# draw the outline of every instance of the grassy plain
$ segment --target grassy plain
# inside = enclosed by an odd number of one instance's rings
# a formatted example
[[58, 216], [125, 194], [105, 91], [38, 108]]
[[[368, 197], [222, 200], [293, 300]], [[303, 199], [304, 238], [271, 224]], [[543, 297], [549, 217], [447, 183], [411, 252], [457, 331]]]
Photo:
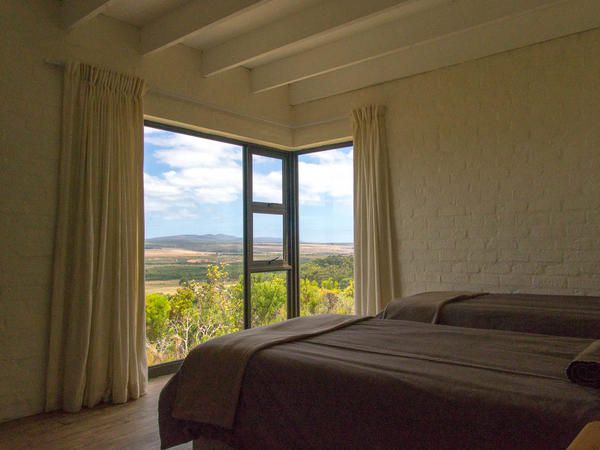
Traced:
[[[237, 280], [243, 271], [243, 257], [241, 252], [233, 248], [227, 248], [227, 251], [209, 250], [193, 250], [186, 248], [152, 246], [145, 249], [145, 259], [146, 293], [155, 293], [174, 294], [182, 279], [206, 280], [207, 265], [224, 263], [228, 265], [228, 270], [231, 280]], [[353, 255], [353, 244], [321, 243], [300, 243], [300, 264], [329, 255]], [[268, 259], [281, 254], [281, 243], [261, 243], [255, 245], [255, 259]]]

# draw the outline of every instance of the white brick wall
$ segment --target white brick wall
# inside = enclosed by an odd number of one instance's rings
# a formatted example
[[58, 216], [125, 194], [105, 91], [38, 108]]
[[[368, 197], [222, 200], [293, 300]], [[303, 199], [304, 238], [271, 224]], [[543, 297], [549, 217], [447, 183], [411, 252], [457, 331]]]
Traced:
[[[61, 78], [59, 72], [44, 65], [40, 49], [27, 49], [24, 44], [27, 31], [8, 22], [5, 9], [9, 6], [3, 2], [0, 9], [2, 36], [0, 43], [1, 70], [0, 81], [1, 102], [0, 113], [0, 349], [0, 422], [7, 419], [40, 412], [43, 407], [51, 275], [51, 264], [54, 236], [54, 217], [56, 205], [59, 135], [60, 131], [60, 100]], [[31, 18], [24, 12], [19, 18], [26, 20]], [[30, 39], [37, 38], [34, 32]]]
[[376, 91], [388, 108], [388, 128], [394, 196], [394, 207], [399, 275], [402, 293], [409, 294], [424, 290], [455, 289], [545, 293], [600, 294], [600, 75], [600, 30], [580, 34], [391, 83]]

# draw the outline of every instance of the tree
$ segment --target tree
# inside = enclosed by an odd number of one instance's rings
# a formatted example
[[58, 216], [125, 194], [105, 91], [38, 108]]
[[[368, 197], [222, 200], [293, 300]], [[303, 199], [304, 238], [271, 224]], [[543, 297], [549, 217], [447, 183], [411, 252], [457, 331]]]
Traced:
[[286, 308], [287, 295], [286, 274], [253, 274], [251, 282], [251, 322], [252, 326], [260, 326], [286, 319], [287, 315]]
[[301, 315], [312, 315], [319, 314], [318, 308], [321, 300], [321, 296], [318, 282], [306, 278], [300, 279], [300, 309]]
[[165, 334], [167, 330], [169, 317], [170, 305], [169, 299], [166, 295], [158, 293], [154, 293], [146, 295], [146, 335], [148, 340], [153, 341], [157, 340], [161, 336]]
[[171, 308], [169, 318], [169, 331], [171, 335], [171, 350], [175, 360], [184, 358], [192, 347], [196, 345], [197, 337], [197, 329], [199, 317], [199, 312], [195, 306], [195, 298], [193, 290], [189, 286], [185, 286], [177, 289], [176, 293], [170, 299]]
[[243, 287], [241, 297], [236, 289], [226, 285], [229, 275], [225, 264], [209, 265], [207, 269], [207, 278], [206, 282], [194, 281], [186, 283], [194, 294], [196, 307], [199, 313], [198, 330], [198, 343], [204, 342], [210, 338], [239, 331], [243, 326]]
[[[226, 264], [206, 265], [206, 280], [182, 280], [174, 295], [156, 294], [147, 294], [146, 301], [147, 353], [149, 364], [184, 358], [193, 347], [214, 337], [236, 332], [243, 328], [244, 289], [243, 275], [233, 281]], [[301, 316], [328, 313], [352, 314], [354, 287], [352, 277], [352, 257], [336, 255], [314, 260], [301, 266], [300, 295]], [[287, 278], [285, 273], [258, 273], [251, 276], [251, 304], [250, 317], [252, 326], [264, 325], [283, 320], [287, 317]]]
[[164, 361], [164, 356], [169, 344], [169, 317], [171, 306], [169, 297], [163, 294], [148, 294], [146, 297], [146, 327], [147, 349], [147, 360], [149, 365], [157, 364]]
[[323, 258], [318, 258], [301, 264], [300, 269], [301, 278], [305, 278], [316, 281], [320, 284], [327, 279], [332, 279], [338, 282], [341, 288], [347, 287], [353, 278], [353, 256], [345, 255], [330, 255]]

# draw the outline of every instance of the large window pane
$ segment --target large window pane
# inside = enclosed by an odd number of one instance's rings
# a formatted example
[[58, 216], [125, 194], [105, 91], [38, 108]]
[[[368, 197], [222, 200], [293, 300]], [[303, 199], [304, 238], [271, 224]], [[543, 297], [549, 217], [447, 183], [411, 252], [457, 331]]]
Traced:
[[287, 272], [268, 272], [266, 273], [253, 273], [251, 276], [251, 327], [266, 325], [287, 319]]
[[352, 314], [354, 309], [353, 296], [354, 292], [353, 277], [353, 176], [352, 147], [302, 154], [298, 157], [300, 257], [300, 315], [331, 313]]
[[253, 213], [253, 261], [262, 261], [281, 262], [283, 259], [283, 216], [279, 214], [269, 214]]
[[243, 329], [243, 283], [239, 280], [243, 270], [243, 195], [242, 146], [146, 127], [144, 154], [145, 223], [146, 227], [145, 259], [147, 335], [147, 356], [150, 365], [184, 358], [192, 347], [213, 337]]
[[252, 154], [252, 198], [254, 202], [277, 203], [281, 205], [282, 201], [283, 183], [282, 185], [283, 162], [281, 159]]

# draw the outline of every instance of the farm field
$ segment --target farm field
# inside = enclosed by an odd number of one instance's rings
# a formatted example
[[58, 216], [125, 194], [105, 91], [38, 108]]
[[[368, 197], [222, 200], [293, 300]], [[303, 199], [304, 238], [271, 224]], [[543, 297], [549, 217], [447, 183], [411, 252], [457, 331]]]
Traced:
[[[147, 358], [150, 365], [184, 358], [192, 347], [211, 338], [238, 331], [243, 328], [244, 285], [242, 280], [243, 258], [241, 240], [235, 237], [206, 235], [202, 236], [175, 236], [147, 240], [145, 249]], [[349, 244], [303, 243], [300, 247], [300, 315], [307, 315], [328, 313], [351, 314], [353, 310], [353, 245]], [[250, 326], [259, 326], [283, 320], [287, 317], [287, 278], [284, 272], [253, 273], [250, 285]], [[263, 240], [254, 247], [254, 259], [267, 259], [281, 251], [281, 242], [267, 242]]]
[[[243, 271], [242, 244], [237, 245], [237, 250], [230, 241], [225, 243], [213, 242], [201, 246], [196, 242], [187, 242], [183, 240], [176, 242], [180, 247], [159, 247], [160, 244], [153, 242], [147, 243], [145, 251], [145, 272], [146, 280], [145, 285], [147, 294], [157, 293], [174, 294], [182, 281], [193, 280], [205, 280], [207, 275], [207, 266], [212, 265], [226, 264], [230, 280], [238, 280]], [[340, 255], [353, 256], [353, 244], [300, 243], [300, 265], [318, 258], [331, 255]], [[281, 247], [281, 243], [262, 243], [254, 245], [255, 257], [268, 259], [277, 254]], [[204, 250], [196, 250], [192, 248], [204, 248]]]
[[171, 295], [175, 294], [179, 285], [180, 279], [173, 279], [171, 280], [157, 280], [145, 281], [145, 290], [146, 294], [152, 294], [159, 293]]

